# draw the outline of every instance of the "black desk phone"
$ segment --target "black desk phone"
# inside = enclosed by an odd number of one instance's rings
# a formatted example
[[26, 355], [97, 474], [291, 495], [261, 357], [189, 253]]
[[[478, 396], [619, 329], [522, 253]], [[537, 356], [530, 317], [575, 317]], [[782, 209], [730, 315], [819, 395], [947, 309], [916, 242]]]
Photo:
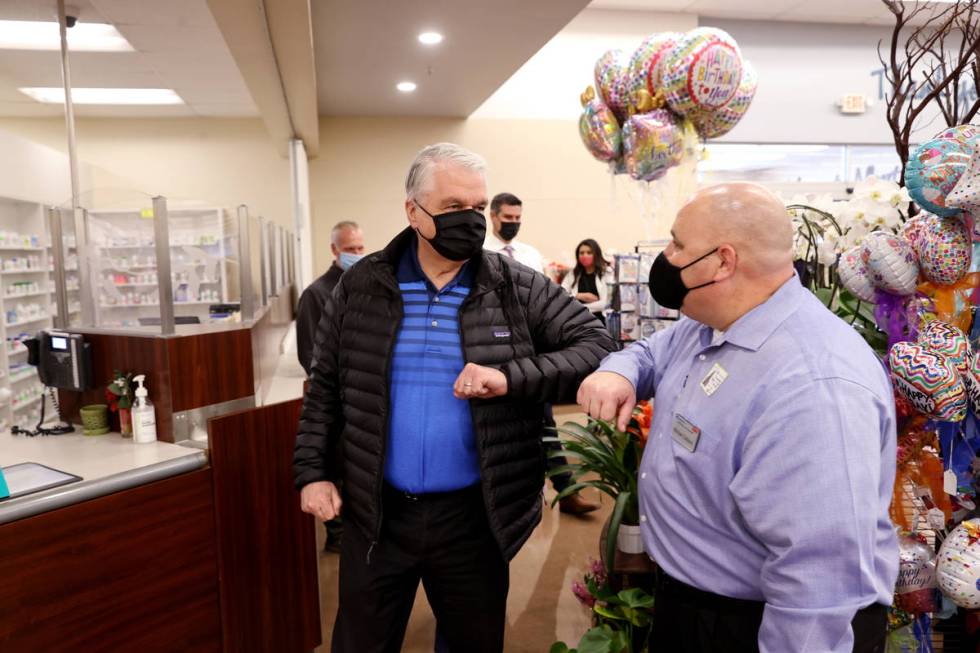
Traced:
[[78, 391], [88, 390], [94, 386], [93, 379], [91, 345], [86, 343], [83, 335], [53, 330], [45, 330], [38, 333], [36, 338], [25, 340], [24, 344], [29, 350], [28, 363], [36, 366], [40, 380], [47, 387]]

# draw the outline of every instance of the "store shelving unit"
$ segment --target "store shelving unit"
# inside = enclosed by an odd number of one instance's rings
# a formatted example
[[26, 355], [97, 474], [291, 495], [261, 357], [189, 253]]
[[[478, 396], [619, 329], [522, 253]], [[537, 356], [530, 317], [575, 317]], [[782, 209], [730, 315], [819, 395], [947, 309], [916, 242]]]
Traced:
[[[123, 211], [90, 211], [88, 215], [90, 242], [96, 253], [93, 268], [93, 278], [96, 285], [96, 307], [97, 323], [101, 326], [137, 326], [141, 319], [159, 317], [159, 297], [153, 222], [143, 210]], [[197, 317], [203, 324], [209, 321], [209, 306], [229, 302], [230, 261], [237, 257], [237, 244], [224, 210], [211, 208], [197, 209], [169, 208], [168, 213], [172, 281], [176, 315]]]
[[666, 329], [679, 319], [679, 312], [659, 306], [651, 297], [648, 283], [651, 267], [657, 255], [667, 247], [669, 241], [641, 241], [634, 249], [634, 253], [614, 256], [615, 279], [612, 284], [612, 310], [607, 319], [607, 325], [610, 332], [621, 344], [627, 344], [647, 337], [658, 331]]
[[7, 430], [11, 425], [30, 426], [36, 425], [39, 414], [39, 398], [43, 389], [37, 377], [35, 368], [27, 364], [27, 349], [19, 342], [26, 337], [32, 337], [39, 331], [52, 326], [52, 302], [50, 298], [50, 278], [48, 272], [51, 260], [47, 246], [46, 219], [43, 207], [39, 204], [0, 198], [0, 325], [5, 345], [0, 356], [0, 429]]

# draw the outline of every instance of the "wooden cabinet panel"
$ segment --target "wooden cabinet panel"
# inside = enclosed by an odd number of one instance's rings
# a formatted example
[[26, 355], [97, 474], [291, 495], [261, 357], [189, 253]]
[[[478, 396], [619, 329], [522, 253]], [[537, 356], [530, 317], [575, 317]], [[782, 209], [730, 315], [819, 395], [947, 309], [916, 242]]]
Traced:
[[88, 653], [131, 653], [214, 652], [222, 650], [211, 469], [204, 469], [0, 526], [0, 652], [27, 653], [54, 651], [84, 651]]

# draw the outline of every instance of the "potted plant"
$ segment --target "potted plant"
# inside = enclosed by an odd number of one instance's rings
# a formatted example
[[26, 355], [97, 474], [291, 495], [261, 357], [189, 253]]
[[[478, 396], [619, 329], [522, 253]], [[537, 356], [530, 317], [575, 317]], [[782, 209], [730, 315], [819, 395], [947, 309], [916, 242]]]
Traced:
[[131, 373], [123, 375], [120, 371], [114, 370], [114, 381], [107, 386], [105, 395], [111, 411], [119, 414], [120, 432], [123, 437], [132, 437], [132, 429], [131, 410], [132, 406]]
[[552, 507], [563, 498], [590, 486], [613, 499], [614, 505], [607, 533], [605, 561], [611, 570], [617, 547], [625, 553], [643, 553], [639, 532], [638, 471], [650, 423], [652, 408], [648, 402], [641, 402], [634, 411], [626, 431], [619, 431], [610, 422], [590, 419], [586, 427], [576, 423], [567, 423], [556, 430], [564, 438], [550, 437], [545, 440], [562, 443], [562, 451], [550, 454], [568, 458], [568, 464], [549, 470], [549, 477], [570, 472], [573, 483], [552, 500]]
[[601, 563], [592, 560], [589, 572], [584, 575], [583, 582], [576, 581], [572, 586], [572, 590], [581, 603], [593, 612], [593, 627], [583, 635], [576, 648], [570, 648], [563, 642], [557, 642], [550, 648], [550, 653], [641, 653], [648, 650], [647, 645], [652, 624], [652, 611], [655, 598], [638, 587], [615, 592], [609, 587], [607, 574]]

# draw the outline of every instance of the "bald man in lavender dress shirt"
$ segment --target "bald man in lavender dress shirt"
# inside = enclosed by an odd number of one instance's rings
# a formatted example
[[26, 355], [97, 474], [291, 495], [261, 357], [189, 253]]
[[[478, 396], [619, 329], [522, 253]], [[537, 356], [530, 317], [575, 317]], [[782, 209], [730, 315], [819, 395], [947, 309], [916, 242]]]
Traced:
[[880, 360], [854, 330], [830, 312], [801, 284], [792, 267], [793, 226], [781, 202], [763, 188], [749, 184], [730, 184], [703, 190], [677, 214], [671, 242], [653, 273], [653, 295], [677, 302], [685, 316], [676, 326], [613, 354], [580, 387], [579, 402], [590, 415], [625, 423], [637, 398], [654, 397], [654, 418], [640, 473], [641, 529], [646, 550], [659, 566], [653, 644], [672, 653], [840, 653], [884, 651], [887, 615], [898, 570], [897, 540], [888, 513], [895, 474], [896, 429], [892, 388]]

